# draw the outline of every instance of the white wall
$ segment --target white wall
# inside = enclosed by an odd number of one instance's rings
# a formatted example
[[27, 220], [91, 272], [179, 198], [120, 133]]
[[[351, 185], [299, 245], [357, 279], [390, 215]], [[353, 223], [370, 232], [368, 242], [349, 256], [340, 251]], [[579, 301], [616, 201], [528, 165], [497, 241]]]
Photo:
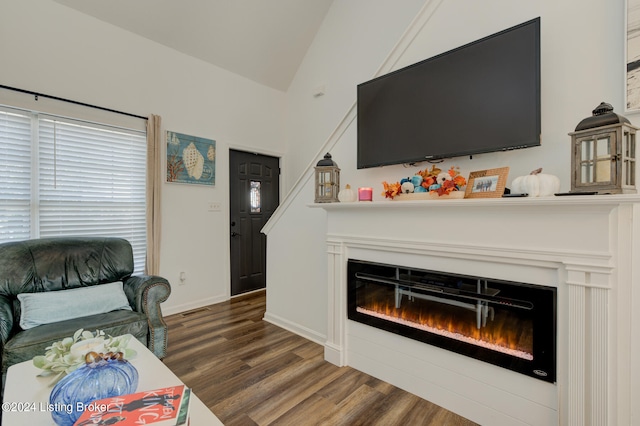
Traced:
[[[268, 88], [77, 12], [50, 0], [0, 0], [0, 84], [48, 94], [145, 116], [152, 113], [162, 116], [164, 129], [217, 140], [216, 183], [214, 188], [164, 183], [162, 189], [162, 205], [163, 227], [160, 273], [173, 283], [172, 295], [163, 306], [165, 313], [173, 313], [229, 298], [228, 147], [252, 149], [278, 155], [284, 152], [284, 138], [283, 129], [285, 94]], [[207, 206], [212, 201], [222, 202], [222, 212], [208, 212]], [[178, 286], [180, 271], [186, 272], [186, 285]]]
[[[358, 39], [364, 46], [350, 45], [351, 65], [360, 64], [363, 68], [354, 73], [349, 66], [344, 73], [317, 75], [317, 70], [308, 64], [321, 64], [334, 61], [333, 52], [343, 52], [343, 41], [352, 39], [362, 28], [361, 21], [368, 19], [368, 11], [364, 6], [358, 14], [348, 15], [352, 22], [341, 21], [331, 24], [331, 37], [319, 33], [317, 41], [335, 45], [309, 51], [295, 81], [330, 81], [326, 87], [346, 87], [354, 89], [354, 85], [372, 77], [387, 55], [398, 59], [393, 69], [400, 68], [537, 17], [541, 16], [542, 94], [542, 146], [525, 150], [477, 155], [473, 159], [461, 158], [446, 160], [444, 166], [460, 166], [463, 176], [472, 171], [505, 166], [511, 167], [508, 182], [539, 167], [561, 178], [561, 191], [570, 190], [570, 139], [567, 134], [602, 101], [610, 102], [618, 113], [624, 113], [624, 1], [602, 2], [595, 0], [528, 0], [524, 1], [492, 0], [473, 2], [462, 0], [426, 0], [424, 9], [430, 17], [406, 49], [392, 52], [391, 48], [400, 37], [402, 24], [397, 22], [395, 31], [383, 25], [377, 28], [394, 41], [385, 43], [386, 49], [366, 50], [366, 38]], [[310, 329], [306, 336], [320, 341], [327, 332], [323, 308], [326, 304], [326, 249], [285, 237], [303, 232], [313, 244], [322, 239], [326, 224], [324, 216], [303, 206], [313, 201], [312, 173], [308, 168], [265, 230], [268, 234], [268, 270], [267, 319], [300, 330]], [[369, 186], [374, 187], [374, 201], [382, 200], [382, 181], [394, 181], [416, 170], [397, 166], [363, 170], [356, 170], [356, 121], [348, 122], [344, 130], [330, 138], [332, 129], [318, 129], [317, 112], [308, 107], [306, 98], [288, 93], [287, 141], [304, 144], [293, 157], [310, 159], [306, 163], [314, 164], [328, 148], [340, 167], [342, 184], [350, 183], [352, 187]], [[340, 111], [343, 115], [336, 118], [335, 127], [355, 101], [355, 90], [350, 90], [339, 100], [327, 96], [319, 99], [325, 110]], [[336, 0], [324, 24], [339, 12], [346, 2]], [[287, 272], [290, 264], [305, 272], [305, 278]], [[417, 226], [395, 223], [392, 218], [378, 226]], [[627, 114], [632, 122], [640, 120], [635, 114]], [[320, 143], [328, 138], [330, 143], [323, 147]], [[291, 124], [290, 119], [293, 115], [298, 125]], [[409, 25], [409, 17], [405, 16], [404, 26]], [[303, 312], [296, 304], [301, 304], [307, 308]], [[433, 226], [427, 222], [422, 226]]]

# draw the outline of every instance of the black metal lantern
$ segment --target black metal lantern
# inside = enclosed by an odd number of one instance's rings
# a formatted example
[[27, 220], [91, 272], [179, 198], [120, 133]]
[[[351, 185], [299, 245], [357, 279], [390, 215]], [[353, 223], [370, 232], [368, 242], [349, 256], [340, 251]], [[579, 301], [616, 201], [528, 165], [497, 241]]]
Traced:
[[338, 194], [340, 186], [340, 170], [337, 165], [332, 159], [331, 155], [327, 153], [322, 160], [318, 162], [315, 168], [315, 203], [321, 203], [338, 202]]
[[577, 125], [575, 132], [569, 133], [572, 141], [572, 164], [571, 191], [580, 193], [591, 192], [602, 194], [636, 193], [635, 184], [635, 173], [636, 169], [635, 158], [635, 136], [638, 128], [630, 124], [628, 119], [613, 112], [613, 107], [609, 104], [602, 102], [593, 112], [592, 116], [584, 119]]

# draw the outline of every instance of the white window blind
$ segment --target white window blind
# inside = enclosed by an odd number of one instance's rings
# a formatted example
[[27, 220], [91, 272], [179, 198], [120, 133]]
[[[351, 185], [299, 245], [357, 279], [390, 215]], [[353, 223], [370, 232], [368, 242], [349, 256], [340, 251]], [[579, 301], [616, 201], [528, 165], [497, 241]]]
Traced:
[[0, 152], [0, 239], [4, 241], [17, 240], [24, 240], [30, 238], [31, 218], [30, 205], [31, 183], [31, 118], [24, 114], [14, 113], [4, 110], [0, 110], [0, 139], [2, 148]]
[[[135, 272], [140, 273], [144, 268], [146, 244], [145, 190], [146, 170], [146, 136], [144, 132], [128, 130], [45, 115], [33, 115], [28, 129], [36, 143], [29, 143], [26, 150], [14, 155], [31, 157], [26, 166], [31, 168], [32, 185], [27, 197], [31, 199], [31, 230], [27, 238], [62, 236], [113, 236], [125, 238], [132, 244], [134, 254]], [[12, 182], [8, 182], [3, 192], [13, 190], [24, 198], [25, 188], [15, 189]], [[0, 239], [4, 240], [7, 229], [2, 225]], [[5, 138], [0, 136], [0, 143], [5, 147]], [[0, 217], [5, 213], [3, 205]]]

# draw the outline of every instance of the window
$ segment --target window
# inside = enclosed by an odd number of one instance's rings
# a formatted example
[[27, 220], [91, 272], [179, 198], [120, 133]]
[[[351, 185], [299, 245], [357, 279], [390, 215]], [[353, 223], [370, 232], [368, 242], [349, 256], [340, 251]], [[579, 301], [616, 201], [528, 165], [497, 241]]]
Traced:
[[251, 213], [261, 213], [261, 182], [257, 181], [250, 181], [250, 207]]
[[146, 244], [145, 188], [146, 182], [146, 136], [143, 132], [2, 107], [0, 111], [0, 202], [0, 242], [33, 238], [73, 235], [78, 236], [112, 236], [125, 238], [133, 245], [135, 272], [140, 274], [144, 268]]

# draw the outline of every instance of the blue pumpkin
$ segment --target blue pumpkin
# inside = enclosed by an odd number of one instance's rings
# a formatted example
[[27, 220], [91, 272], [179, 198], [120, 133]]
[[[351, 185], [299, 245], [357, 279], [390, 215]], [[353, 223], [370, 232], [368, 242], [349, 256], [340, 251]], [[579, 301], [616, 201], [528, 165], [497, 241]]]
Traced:
[[88, 353], [87, 358], [87, 363], [69, 374], [57, 383], [50, 394], [49, 403], [56, 408], [52, 413], [53, 421], [60, 426], [72, 426], [82, 414], [83, 407], [96, 400], [134, 393], [138, 384], [138, 372], [132, 364], [116, 356], [109, 356], [99, 357], [96, 353]]

